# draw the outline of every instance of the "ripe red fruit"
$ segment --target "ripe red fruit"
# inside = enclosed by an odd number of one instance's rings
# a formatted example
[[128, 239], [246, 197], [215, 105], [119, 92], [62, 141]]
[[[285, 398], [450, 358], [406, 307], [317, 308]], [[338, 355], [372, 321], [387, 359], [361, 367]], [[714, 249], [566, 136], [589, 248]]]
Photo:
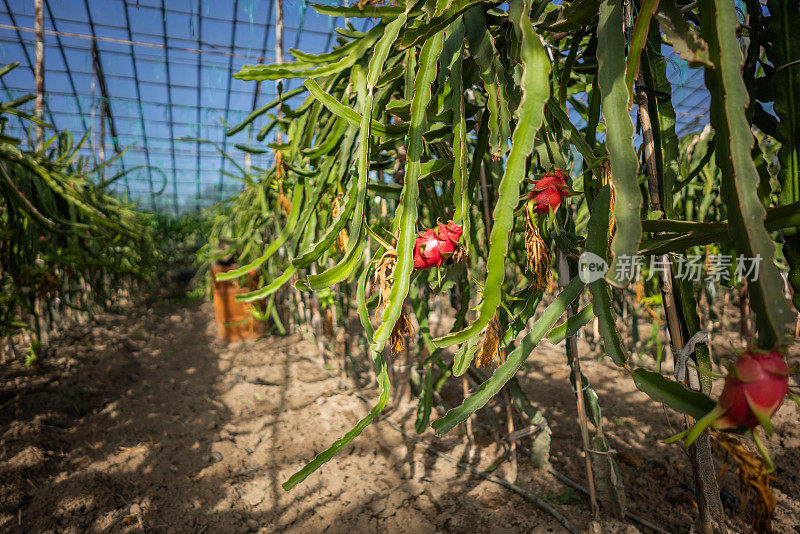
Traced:
[[753, 428], [761, 424], [761, 420], [768, 420], [779, 408], [788, 391], [788, 381], [789, 369], [781, 352], [774, 349], [770, 352], [762, 353], [749, 350], [743, 353], [732, 367], [725, 380], [725, 384], [717, 406], [720, 411], [724, 411], [723, 415], [713, 423], [713, 427], [722, 429], [744, 427]]
[[426, 269], [439, 266], [454, 253], [456, 249], [460, 246], [458, 242], [464, 230], [458, 225], [451, 221], [447, 223], [441, 223], [435, 228], [425, 229], [417, 238], [415, 243], [413, 256], [415, 269]]
[[449, 223], [440, 223], [436, 229], [435, 232], [438, 238], [443, 244], [440, 248], [441, 251], [448, 254], [453, 252], [459, 246], [458, 242], [464, 230], [458, 225], [452, 221], [447, 222]]
[[542, 178], [534, 182], [534, 189], [528, 193], [528, 198], [531, 199], [531, 210], [535, 213], [548, 213], [551, 209], [556, 210], [560, 206], [562, 199], [569, 195], [569, 188], [566, 183], [567, 175], [562, 169], [556, 169], [542, 176]]
[[414, 265], [415, 269], [425, 269], [441, 265], [444, 261], [439, 250], [439, 241], [432, 229], [427, 229], [418, 236], [415, 243], [414, 252]]

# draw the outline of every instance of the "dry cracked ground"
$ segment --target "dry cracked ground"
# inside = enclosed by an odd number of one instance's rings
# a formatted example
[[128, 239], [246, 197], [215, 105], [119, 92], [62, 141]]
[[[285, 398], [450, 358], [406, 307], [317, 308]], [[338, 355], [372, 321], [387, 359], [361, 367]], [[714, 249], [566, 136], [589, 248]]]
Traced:
[[[213, 306], [195, 302], [160, 303], [122, 315], [106, 315], [64, 333], [43, 368], [33, 371], [7, 360], [0, 368], [0, 531], [13, 533], [146, 532], [214, 533], [243, 532], [417, 533], [422, 532], [564, 532], [558, 522], [530, 501], [433, 454], [412, 437], [415, 409], [404, 394], [391, 400], [388, 419], [408, 431], [405, 436], [382, 419], [367, 428], [359, 438], [291, 492], [284, 492], [279, 484], [349, 429], [370, 409], [375, 389], [357, 389], [320, 365], [315, 346], [295, 336], [226, 345], [214, 338]], [[697, 508], [688, 460], [678, 446], [659, 443], [676, 429], [666, 412], [634, 389], [630, 380], [582, 344], [584, 371], [601, 397], [609, 442], [616, 451], [631, 510], [671, 532], [691, 532]], [[552, 464], [557, 470], [582, 483], [585, 478], [575, 407], [562, 348], [544, 344], [532, 356], [520, 382], [543, 411], [552, 429]], [[777, 418], [776, 435], [769, 442], [777, 468], [773, 485], [778, 502], [775, 532], [800, 532], [800, 429], [797, 405], [786, 403]], [[599, 523], [591, 523], [587, 500], [548, 473], [535, 470], [521, 453], [516, 482], [552, 505], [584, 532], [651, 532], [635, 521], [616, 521], [604, 512]], [[463, 427], [440, 439], [427, 431], [421, 441], [466, 464], [504, 477], [512, 474], [505, 449], [495, 443], [490, 416], [483, 412], [475, 423], [476, 446], [468, 448]], [[734, 530], [740, 530], [738, 480], [730, 466], [722, 476], [723, 499]], [[434, 407], [434, 418], [461, 401], [461, 387], [445, 389]], [[490, 408], [500, 418], [504, 409], [499, 403]]]

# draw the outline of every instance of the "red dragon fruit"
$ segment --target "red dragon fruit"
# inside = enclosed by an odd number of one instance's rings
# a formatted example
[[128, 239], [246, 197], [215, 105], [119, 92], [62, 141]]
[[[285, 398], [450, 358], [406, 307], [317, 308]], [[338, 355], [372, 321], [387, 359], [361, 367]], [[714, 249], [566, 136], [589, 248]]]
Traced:
[[413, 257], [414, 257], [414, 268], [421, 270], [441, 266], [460, 246], [458, 242], [464, 230], [458, 225], [451, 221], [447, 223], [441, 223], [435, 228], [430, 228], [420, 233], [415, 242]]
[[531, 199], [531, 211], [541, 214], [547, 213], [552, 209], [554, 212], [559, 207], [563, 199], [569, 195], [569, 188], [566, 183], [567, 175], [562, 169], [555, 169], [542, 176], [539, 180], [535, 181], [533, 190], [528, 193], [528, 198]]
[[744, 427], [753, 428], [766, 421], [778, 410], [788, 391], [788, 383], [789, 369], [781, 352], [775, 349], [768, 352], [760, 352], [749, 350], [740, 355], [736, 363], [732, 365], [716, 408], [723, 414], [712, 425], [720, 429]]

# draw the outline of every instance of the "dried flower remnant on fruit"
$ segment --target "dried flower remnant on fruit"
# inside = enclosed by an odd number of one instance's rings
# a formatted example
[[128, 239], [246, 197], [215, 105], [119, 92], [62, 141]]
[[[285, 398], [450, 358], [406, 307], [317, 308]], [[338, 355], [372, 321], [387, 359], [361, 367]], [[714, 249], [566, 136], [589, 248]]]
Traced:
[[[754, 532], [771, 532], [771, 521], [777, 504], [777, 500], [770, 487], [770, 479], [768, 466], [762, 458], [748, 447], [742, 439], [726, 433], [712, 431], [711, 434], [719, 444], [733, 459], [736, 464], [740, 483], [741, 508], [743, 516], [743, 522], [750, 525]], [[727, 460], [720, 475], [727, 469]], [[752, 496], [754, 506], [748, 506]], [[744, 514], [753, 514], [748, 517]]]
[[327, 337], [332, 338], [335, 336], [333, 326], [333, 318], [332, 313], [330, 308], [325, 308], [323, 330]]
[[278, 150], [275, 153], [276, 176], [277, 180], [279, 196], [279, 202], [284, 212], [288, 215], [291, 211], [291, 203], [285, 195], [283, 185], [283, 181], [285, 174], [282, 151]]
[[528, 213], [526, 217], [525, 247], [526, 251], [526, 270], [532, 274], [532, 287], [538, 291], [544, 291], [548, 286], [551, 262], [550, 251], [546, 245], [532, 217]]
[[604, 162], [601, 173], [602, 171], [605, 183], [609, 184], [610, 190], [609, 219], [609, 235], [608, 242], [610, 246], [615, 234], [616, 226], [616, 222], [614, 214], [616, 198], [615, 189], [611, 177], [611, 171], [609, 162]]
[[411, 337], [414, 333], [414, 328], [406, 311], [402, 310], [400, 315], [393, 328], [389, 338], [390, 344], [390, 350], [392, 354], [397, 354], [404, 350], [405, 346], [405, 336]]
[[441, 266], [447, 259], [451, 257], [461, 249], [459, 242], [463, 229], [452, 221], [445, 223], [441, 223], [435, 228], [426, 229], [418, 235], [414, 247], [413, 256], [415, 269], [420, 270]]
[[645, 296], [645, 289], [644, 284], [641, 279], [637, 279], [635, 287], [635, 292], [634, 301], [637, 305], [641, 303]]
[[[375, 318], [380, 321], [380, 314], [382, 307], [390, 302], [391, 280], [397, 261], [397, 254], [396, 250], [387, 250], [378, 261], [376, 267], [373, 279], [373, 291], [378, 291], [378, 304], [375, 311]], [[414, 334], [414, 328], [406, 311], [401, 309], [401, 313], [390, 334], [389, 341], [390, 350], [392, 354], [396, 354], [405, 349], [405, 337], [410, 336]]]
[[[768, 424], [770, 418], [776, 413], [788, 391], [788, 383], [789, 369], [781, 352], [774, 349], [767, 352], [761, 352], [751, 349], [740, 355], [735, 364], [731, 365], [716, 408], [722, 415], [713, 423], [713, 427], [720, 429], [744, 427], [754, 428], [760, 425]], [[771, 428], [765, 428], [769, 432]]]
[[499, 338], [499, 319], [496, 314], [495, 316], [486, 328], [482, 339], [480, 348], [476, 357], [476, 363], [478, 367], [489, 367], [497, 356], [498, 358], [500, 353]]
[[562, 169], [555, 169], [543, 175], [540, 179], [533, 182], [533, 190], [528, 193], [529, 203], [530, 209], [533, 213], [544, 214], [558, 209], [563, 199], [569, 195], [569, 188], [566, 182], [568, 176]]
[[276, 169], [276, 177], [278, 181], [282, 181], [285, 175], [285, 171], [283, 165], [283, 154], [281, 150], [276, 150], [274, 154], [274, 158]]
[[395, 0], [360, 0], [353, 5], [361, 10], [365, 9], [367, 7], [387, 7], [400, 6]]
[[[348, 231], [344, 228], [342, 228], [337, 237], [336, 244], [340, 251], [344, 254], [346, 250], [349, 240]], [[342, 195], [338, 194], [332, 201], [331, 208], [331, 217], [332, 221], [341, 215], [341, 201]]]
[[391, 279], [393, 275], [393, 271], [397, 261], [397, 253], [393, 250], [387, 250], [378, 261], [376, 267], [373, 279], [373, 289], [378, 292], [378, 303], [375, 313], [376, 319], [378, 319], [380, 310], [383, 305], [389, 302], [389, 297], [391, 289]]
[[467, 249], [464, 247], [460, 246], [456, 248], [451, 258], [453, 264], [468, 260], [469, 256]]

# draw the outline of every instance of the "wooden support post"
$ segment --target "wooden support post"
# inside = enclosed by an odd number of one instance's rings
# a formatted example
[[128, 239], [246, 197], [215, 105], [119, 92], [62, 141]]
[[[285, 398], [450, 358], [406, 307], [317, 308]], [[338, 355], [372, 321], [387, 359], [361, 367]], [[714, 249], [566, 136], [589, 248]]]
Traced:
[[[275, 34], [276, 38], [275, 45], [275, 64], [283, 64], [283, 44], [284, 22], [283, 0], [275, 0], [275, 13], [276, 19]], [[282, 136], [279, 129], [276, 129], [275, 138], [276, 143], [282, 143]], [[276, 93], [281, 86], [283, 81], [281, 78], [276, 81]]]
[[[45, 88], [44, 81], [44, 11], [43, 0], [35, 0], [35, 76], [36, 92], [34, 113], [36, 118], [40, 120], [44, 120], [44, 92]], [[41, 125], [37, 125], [36, 130], [36, 150], [41, 149], [44, 143], [44, 130]]]
[[[694, 476], [702, 531], [707, 534], [725, 532], [724, 516], [710, 442], [708, 435], [702, 435], [693, 443], [688, 452]], [[649, 97], [641, 70], [637, 79], [637, 101], [643, 142], [642, 146], [648, 178], [648, 185], [651, 201], [651, 210], [664, 213], [662, 202], [662, 185], [657, 162], [653, 124], [649, 109]], [[664, 255], [661, 260], [671, 267], [667, 273], [659, 273], [661, 293], [671, 345], [675, 351], [681, 351], [691, 335], [673, 276], [671, 263], [668, 256]], [[710, 384], [705, 385], [696, 368], [689, 366], [686, 375], [686, 385], [694, 390], [710, 393]], [[691, 426], [692, 420], [684, 416], [686, 425]]]
[[[599, 506], [597, 501], [592, 463], [591, 448], [589, 437], [588, 420], [584, 398], [581, 366], [577, 346], [577, 338], [574, 334], [566, 339], [566, 352], [574, 378], [579, 425], [584, 452], [585, 464], [592, 516], [593, 520], [599, 518]], [[560, 287], [566, 287], [570, 280], [570, 271], [567, 259], [561, 252], [557, 251], [557, 259], [558, 281]], [[567, 317], [574, 315], [577, 310], [577, 305], [573, 304], [566, 309]]]

